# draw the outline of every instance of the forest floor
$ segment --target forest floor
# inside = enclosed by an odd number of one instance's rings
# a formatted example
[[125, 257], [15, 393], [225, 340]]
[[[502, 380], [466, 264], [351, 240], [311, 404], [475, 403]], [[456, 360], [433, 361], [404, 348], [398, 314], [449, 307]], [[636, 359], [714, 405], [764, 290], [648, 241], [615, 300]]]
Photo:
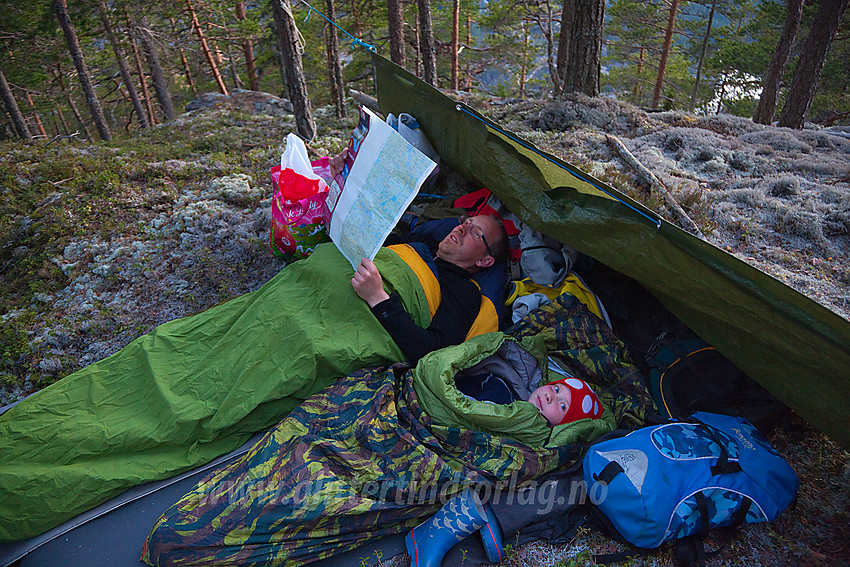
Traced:
[[[268, 244], [271, 186], [267, 170], [279, 161], [285, 137], [295, 124], [278, 103], [263, 105], [218, 100], [186, 113], [173, 122], [105, 144], [63, 140], [28, 144], [0, 140], [0, 406], [12, 402], [86, 365], [110, 355], [163, 322], [194, 313], [261, 286], [286, 264], [270, 254]], [[850, 127], [812, 128], [797, 131], [754, 124], [749, 120], [727, 115], [699, 117], [681, 113], [650, 113], [610, 99], [576, 97], [558, 101], [506, 100], [463, 96], [463, 100], [516, 133], [653, 208], [675, 223], [675, 219], [612, 148], [605, 135], [614, 135], [665, 184], [710, 242], [768, 273], [846, 319], [850, 317]], [[744, 527], [711, 565], [848, 565], [850, 559], [850, 455], [796, 417], [770, 438], [801, 476], [798, 502], [774, 523]], [[582, 565], [593, 555], [618, 548], [602, 535], [584, 533], [567, 547], [538, 542], [513, 550], [505, 566]], [[309, 145], [318, 155], [332, 155], [344, 148], [356, 117], [353, 110], [340, 122], [329, 109], [316, 110], [319, 135]], [[669, 565], [670, 555], [631, 560], [633, 565]], [[406, 565], [402, 555], [386, 564]]]

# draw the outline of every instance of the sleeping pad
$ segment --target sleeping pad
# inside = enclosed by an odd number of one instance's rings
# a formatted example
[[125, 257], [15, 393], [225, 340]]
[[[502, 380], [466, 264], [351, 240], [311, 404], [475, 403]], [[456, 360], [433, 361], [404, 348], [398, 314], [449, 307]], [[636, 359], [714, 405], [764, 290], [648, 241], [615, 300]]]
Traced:
[[[534, 480], [555, 468], [573, 466], [580, 461], [586, 442], [614, 426], [635, 428], [652, 403], [639, 375], [629, 361], [624, 347], [605, 324], [574, 297], [565, 294], [510, 329], [509, 334], [491, 333], [427, 354], [413, 370], [401, 364], [359, 371], [339, 380], [303, 403], [237, 460], [210, 472], [205, 478], [158, 519], [142, 551], [142, 559], [153, 566], [228, 565], [301, 565], [355, 549], [384, 536], [406, 532], [437, 511], [446, 500], [469, 484], [484, 486], [490, 499], [528, 499], [528, 505], [538, 507], [532, 514], [545, 514], [552, 504], [528, 496]], [[550, 356], [571, 373], [591, 384], [607, 409], [599, 429], [587, 428], [587, 419], [551, 429], [530, 402], [517, 402], [503, 406], [465, 398], [446, 377], [503, 351], [512, 342], [533, 356], [545, 371]], [[568, 433], [571, 424], [582, 430], [579, 434]]]
[[[289, 265], [259, 289], [192, 316], [165, 323], [109, 357], [80, 370], [29, 397], [0, 416], [0, 541], [11, 541], [35, 536], [137, 484], [168, 477], [198, 466], [240, 446], [253, 433], [271, 427], [311, 395], [357, 369], [405, 360], [403, 354], [351, 287], [352, 268], [333, 244], [324, 244], [307, 259]], [[394, 253], [383, 248], [375, 259], [387, 287], [398, 292], [417, 324], [429, 324], [428, 304], [414, 272]]]

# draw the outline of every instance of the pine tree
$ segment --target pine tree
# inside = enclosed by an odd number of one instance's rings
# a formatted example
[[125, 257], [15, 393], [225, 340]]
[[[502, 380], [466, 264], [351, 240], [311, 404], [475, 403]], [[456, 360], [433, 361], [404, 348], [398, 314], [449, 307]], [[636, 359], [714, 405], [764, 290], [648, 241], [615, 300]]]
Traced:
[[753, 119], [756, 123], [771, 124], [774, 117], [780, 79], [789, 53], [797, 32], [802, 15], [803, 0], [788, 0], [787, 5], [786, 17], [780, 38], [763, 82], [762, 91]]
[[779, 119], [778, 125], [793, 128], [800, 129], [815, 97], [816, 91], [829, 49], [848, 4], [848, 0], [822, 0], [803, 48], [785, 105]]
[[562, 13], [561, 34], [568, 33], [568, 39], [559, 38], [559, 49], [558, 62], [563, 64], [557, 69], [562, 80], [563, 92], [580, 92], [594, 97], [599, 94], [600, 69], [602, 48], [605, 5], [604, 0], [579, 0], [573, 1], [565, 0]]
[[433, 34], [432, 23], [430, 0], [417, 0], [419, 15], [419, 32], [420, 52], [422, 60], [423, 70], [423, 80], [432, 85], [437, 86], [436, 48]]
[[[332, 24], [325, 25], [325, 33], [327, 49], [328, 72], [331, 85], [331, 94], [334, 104], [336, 117], [340, 119], [345, 116], [344, 93], [344, 86], [342, 78], [342, 73], [339, 54], [339, 44], [336, 29]], [[334, 0], [326, 0], [327, 12], [327, 16], [332, 22], [336, 20], [336, 13]]]
[[54, 0], [54, 6], [59, 24], [62, 29], [69, 47], [69, 51], [76, 67], [80, 83], [83, 90], [96, 127], [101, 138], [106, 141], [111, 140], [111, 133], [109, 129], [93, 84], [74, 28], [71, 22], [68, 12], [66, 0]]
[[112, 46], [123, 80], [128, 92], [128, 96], [135, 110], [139, 123], [142, 128], [147, 128], [149, 124], [137, 92], [135, 88], [135, 84], [124, 56], [123, 50], [120, 45], [114, 32], [107, 7], [104, 0], [99, 0], [98, 6], [100, 14], [108, 40]]
[[[248, 35], [243, 41], [243, 50], [248, 78], [249, 89], [256, 91], [259, 90], [257, 74], [254, 58], [253, 40]], [[247, 19], [244, 2], [238, 1], [236, 4], [236, 16], [239, 21], [243, 22]]]
[[2, 68], [0, 68], [0, 93], [5, 107], [13, 122], [16, 131], [21, 138], [28, 140], [32, 139], [32, 135], [27, 125], [24, 117], [20, 110], [18, 105], [4, 74]]
[[213, 77], [215, 80], [219, 90], [225, 96], [229, 95], [228, 90], [224, 83], [215, 57], [210, 47], [202, 27], [198, 19], [196, 11], [191, 0], [185, 0], [190, 18], [191, 18], [193, 29], [197, 36]]
[[390, 51], [390, 59], [399, 66], [404, 67], [406, 63], [404, 31], [404, 20], [402, 0], [387, 0], [388, 28]]
[[651, 105], [651, 108], [657, 108], [661, 95], [663, 87], [667, 61], [669, 57], [673, 34], [675, 27], [675, 23], [679, 5], [679, 0], [672, 0], [669, 10], [669, 15], [663, 43]]
[[315, 135], [316, 129], [313, 117], [311, 104], [304, 75], [301, 55], [296, 40], [298, 31], [293, 20], [291, 5], [288, 0], [271, 0], [279, 47], [281, 51], [286, 84], [295, 115], [297, 132], [304, 140], [311, 141]]
[[160, 56], [150, 29], [142, 19], [136, 27], [136, 30], [141, 40], [146, 56], [151, 73], [155, 92], [164, 116], [168, 120], [174, 120], [176, 114], [174, 109], [171, 95], [164, 70], [162, 66]]

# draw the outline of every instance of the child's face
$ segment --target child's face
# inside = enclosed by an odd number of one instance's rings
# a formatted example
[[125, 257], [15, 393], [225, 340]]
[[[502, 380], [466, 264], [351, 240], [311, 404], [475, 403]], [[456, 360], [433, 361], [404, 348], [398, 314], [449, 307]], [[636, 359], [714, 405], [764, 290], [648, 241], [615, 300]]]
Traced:
[[542, 386], [534, 390], [528, 399], [552, 425], [557, 425], [561, 423], [570, 405], [571, 397], [570, 389], [562, 384], [555, 383]]

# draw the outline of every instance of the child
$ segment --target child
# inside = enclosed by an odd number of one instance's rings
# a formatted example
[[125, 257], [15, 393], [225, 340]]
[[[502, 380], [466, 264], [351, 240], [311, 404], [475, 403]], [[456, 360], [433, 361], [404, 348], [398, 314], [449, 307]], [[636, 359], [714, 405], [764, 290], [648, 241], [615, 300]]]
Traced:
[[579, 379], [570, 377], [557, 380], [542, 386], [533, 391], [527, 401], [533, 404], [548, 421], [552, 426], [566, 424], [586, 418], [597, 419], [602, 416], [602, 405], [598, 398], [587, 383]]
[[500, 404], [506, 404], [518, 401], [526, 401], [532, 404], [549, 422], [551, 426], [561, 425], [586, 418], [597, 419], [602, 416], [603, 410], [601, 402], [586, 382], [571, 376], [564, 371], [550, 358], [550, 368], [564, 377], [534, 389], [526, 396], [517, 392], [527, 393], [528, 389], [523, 388], [524, 384], [518, 384], [516, 375], [508, 372], [472, 374], [462, 372], [455, 376], [455, 384], [461, 392], [475, 399]]

